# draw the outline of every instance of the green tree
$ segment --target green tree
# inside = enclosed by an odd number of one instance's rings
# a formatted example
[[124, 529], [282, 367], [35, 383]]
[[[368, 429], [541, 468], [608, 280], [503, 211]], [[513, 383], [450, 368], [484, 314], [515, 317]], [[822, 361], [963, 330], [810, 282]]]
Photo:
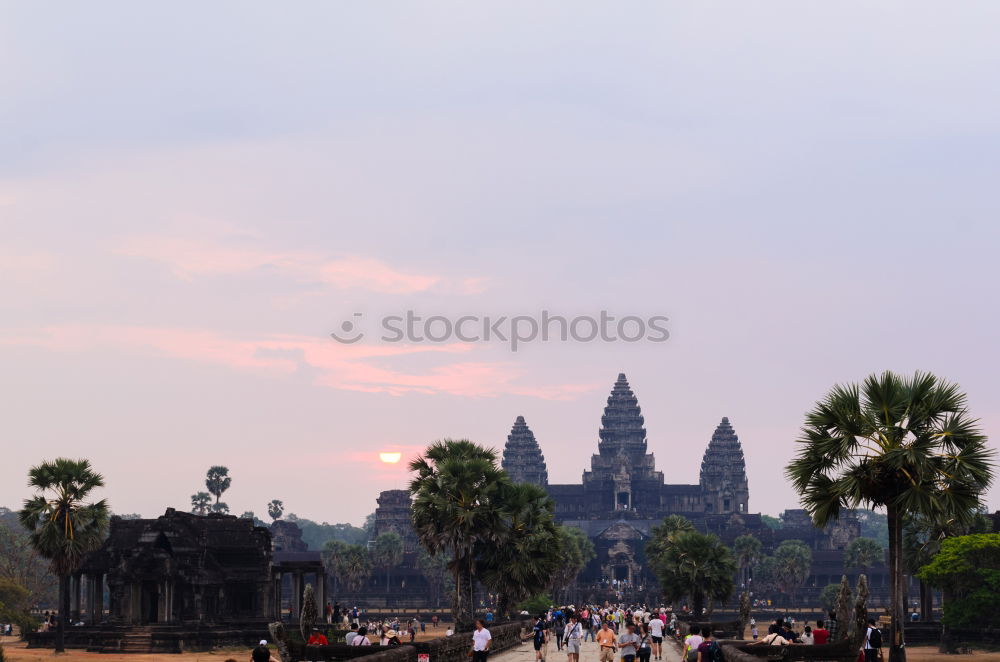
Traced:
[[448, 553], [452, 557], [451, 568], [455, 584], [455, 591], [452, 609], [457, 631], [469, 629], [473, 615], [471, 599], [475, 563], [474, 550], [478, 543], [498, 543], [501, 538], [500, 504], [496, 502], [501, 483], [510, 482], [497, 464], [496, 452], [477, 445], [470, 441], [445, 439], [429, 446], [423, 455], [410, 462], [409, 469], [417, 475], [410, 482], [410, 491], [413, 496], [412, 518], [416, 535], [431, 554]]
[[208, 514], [211, 503], [211, 495], [206, 492], [198, 492], [191, 496], [192, 513], [199, 515], [204, 515]]
[[357, 592], [371, 575], [372, 569], [372, 562], [367, 549], [360, 545], [347, 545], [344, 549], [342, 554], [336, 557], [334, 564], [335, 570], [340, 582], [351, 592]]
[[57, 578], [52, 572], [46, 559], [32, 546], [30, 536], [18, 525], [16, 529], [0, 523], [0, 579], [7, 579], [25, 588], [28, 592], [28, 601], [31, 606], [42, 604], [54, 604], [58, 601], [57, 586]]
[[736, 563], [729, 549], [722, 544], [716, 536], [697, 532], [685, 532], [678, 535], [664, 552], [658, 552], [659, 556], [655, 563], [658, 573], [658, 577], [666, 599], [671, 602], [676, 602], [686, 597], [690, 599], [695, 617], [700, 617], [707, 601], [725, 601], [731, 596], [734, 588], [733, 578], [736, 571]]
[[837, 600], [840, 588], [839, 584], [831, 583], [822, 589], [819, 598], [820, 605], [824, 613], [829, 612], [835, 612], [837, 605]]
[[748, 587], [748, 583], [750, 569], [754, 566], [761, 555], [762, 545], [759, 539], [752, 535], [746, 534], [736, 538], [733, 543], [733, 553], [740, 570], [740, 579], [741, 587]]
[[224, 502], [217, 502], [211, 505], [210, 510], [215, 513], [228, 514], [230, 511], [229, 505]]
[[267, 508], [268, 514], [271, 519], [275, 521], [280, 519], [284, 511], [284, 505], [282, 500], [274, 499], [268, 503]]
[[231, 478], [228, 474], [229, 472], [228, 467], [217, 465], [209, 468], [206, 474], [206, 479], [205, 484], [210, 494], [214, 495], [216, 504], [218, 504], [222, 495], [231, 485]]
[[979, 495], [988, 489], [992, 479], [992, 452], [985, 447], [986, 439], [966, 410], [966, 396], [955, 386], [929, 374], [919, 373], [908, 379], [889, 372], [867, 378], [862, 385], [836, 386], [806, 417], [798, 455], [785, 470], [816, 525], [821, 526], [838, 517], [842, 509], [861, 505], [886, 508], [889, 536], [890, 616], [890, 662], [905, 661], [904, 637], [902, 540], [903, 515], [917, 513], [969, 520], [979, 504]]
[[497, 612], [502, 616], [509, 616], [511, 608], [529, 597], [550, 586], [555, 572], [564, 562], [562, 541], [553, 517], [554, 503], [543, 488], [533, 484], [504, 482], [499, 487], [496, 503], [500, 504], [501, 533], [496, 542], [478, 541], [474, 550], [477, 572], [481, 582], [489, 591], [497, 595]]
[[853, 540], [848, 546], [845, 552], [844, 560], [846, 569], [858, 569], [861, 573], [868, 574], [869, 570], [884, 559], [884, 548], [875, 540], [870, 538], [860, 537]]
[[783, 526], [783, 522], [781, 518], [762, 514], [761, 517], [762, 522], [772, 530], [780, 530]]
[[390, 572], [402, 562], [404, 555], [404, 543], [402, 538], [396, 531], [386, 531], [376, 537], [371, 553], [374, 566], [383, 569], [385, 573], [387, 594], [390, 590]]
[[340, 581], [343, 574], [339, 559], [345, 554], [349, 546], [347, 543], [337, 540], [330, 540], [325, 543], [321, 552], [321, 559], [328, 574], [334, 578], [334, 595], [338, 595]]
[[574, 526], [562, 525], [557, 525], [557, 533], [560, 539], [560, 546], [563, 556], [562, 561], [552, 575], [552, 592], [558, 597], [559, 591], [562, 591], [564, 603], [573, 602], [569, 598], [569, 593], [575, 586], [579, 574], [596, 555], [593, 543], [582, 530]]
[[682, 534], [695, 531], [694, 525], [681, 515], [671, 515], [666, 517], [662, 523], [652, 527], [650, 538], [644, 547], [644, 551], [654, 573], [658, 575], [660, 571], [656, 564], [667, 558], [667, 553], [678, 537]]
[[996, 606], [997, 597], [1000, 593], [1000, 534], [974, 534], [947, 538], [941, 541], [939, 552], [918, 573], [919, 577], [933, 586], [947, 590], [951, 599], [945, 601], [943, 620], [949, 627], [982, 628], [1000, 628], [1000, 613]]
[[454, 590], [453, 576], [449, 568], [451, 560], [446, 553], [440, 553], [436, 555], [432, 555], [421, 546], [417, 559], [417, 566], [431, 589], [430, 602], [436, 607], [440, 606], [441, 595]]
[[37, 491], [34, 497], [25, 500], [18, 517], [21, 525], [30, 532], [31, 545], [44, 557], [50, 560], [52, 569], [59, 579], [60, 606], [55, 643], [56, 652], [64, 652], [64, 634], [70, 611], [69, 577], [79, 568], [87, 554], [97, 549], [102, 544], [108, 526], [109, 510], [106, 501], [86, 502], [94, 490], [104, 486], [103, 477], [91, 469], [90, 461], [59, 458], [51, 462], [43, 462], [29, 470], [29, 485]]
[[775, 550], [773, 557], [775, 559], [778, 576], [778, 582], [783, 592], [790, 596], [794, 604], [798, 589], [802, 587], [809, 575], [812, 561], [811, 549], [801, 540], [784, 540]]

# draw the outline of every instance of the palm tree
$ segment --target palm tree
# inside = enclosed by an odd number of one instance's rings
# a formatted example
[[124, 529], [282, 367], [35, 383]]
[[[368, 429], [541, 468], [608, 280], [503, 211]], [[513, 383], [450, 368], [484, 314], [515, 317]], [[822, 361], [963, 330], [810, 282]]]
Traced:
[[339, 565], [339, 559], [347, 552], [348, 544], [339, 540], [328, 540], [324, 545], [321, 554], [321, 558], [327, 573], [334, 578], [334, 595], [338, 595], [339, 582], [341, 575]]
[[198, 492], [191, 496], [192, 513], [199, 515], [205, 515], [208, 513], [211, 501], [211, 495], [206, 492]]
[[21, 525], [30, 532], [31, 544], [42, 556], [50, 560], [52, 570], [59, 578], [60, 607], [55, 646], [56, 652], [64, 652], [64, 634], [70, 611], [70, 577], [81, 565], [86, 555], [101, 546], [108, 526], [109, 509], [105, 500], [89, 503], [85, 503], [92, 491], [104, 485], [103, 477], [91, 469], [90, 461], [59, 458], [52, 462], [43, 462], [29, 470], [29, 485], [37, 491], [36, 496], [25, 500], [18, 517]]
[[335, 576], [346, 588], [350, 592], [357, 592], [371, 575], [372, 567], [372, 562], [367, 549], [361, 545], [345, 545], [340, 554], [332, 555], [332, 560]]
[[267, 508], [268, 514], [272, 520], [277, 521], [283, 515], [284, 509], [283, 501], [275, 499], [268, 503]]
[[850, 569], [854, 568], [859, 569], [862, 574], [868, 574], [869, 569], [884, 559], [884, 549], [878, 541], [871, 538], [859, 537], [854, 540], [848, 545], [844, 556], [845, 568]]
[[748, 584], [750, 569], [754, 566], [761, 554], [762, 544], [759, 539], [752, 535], [746, 534], [736, 538], [733, 543], [733, 552], [740, 570], [741, 575], [740, 579], [742, 588], [746, 588]]
[[696, 619], [701, 617], [706, 600], [715, 601], [726, 601], [732, 594], [734, 586], [733, 578], [736, 571], [736, 563], [731, 553], [716, 536], [692, 531], [679, 534], [655, 563], [664, 595], [668, 601], [675, 602], [685, 597], [690, 598]]
[[412, 518], [416, 535], [431, 554], [448, 553], [452, 556], [451, 567], [455, 582], [455, 591], [452, 609], [457, 632], [471, 627], [472, 611], [471, 597], [475, 567], [473, 550], [478, 542], [497, 543], [502, 535], [499, 506], [496, 502], [500, 484], [510, 481], [497, 465], [496, 451], [478, 446], [471, 441], [446, 439], [430, 445], [423, 455], [410, 462], [409, 469], [417, 474], [408, 486], [413, 497]]
[[451, 559], [444, 553], [432, 555], [421, 546], [417, 559], [417, 566], [431, 589], [430, 602], [436, 607], [440, 606], [441, 595], [448, 590], [453, 590], [452, 574], [449, 568]]
[[543, 488], [533, 484], [504, 482], [500, 486], [497, 499], [503, 528], [498, 542], [478, 541], [475, 550], [477, 573], [486, 588], [497, 595], [497, 613], [507, 617], [512, 606], [550, 587], [555, 571], [564, 563], [562, 541], [553, 517], [554, 503]]
[[386, 590], [388, 595], [390, 588], [390, 571], [402, 562], [404, 554], [404, 545], [402, 537], [396, 531], [387, 531], [378, 535], [374, 542], [372, 550], [372, 560], [374, 566], [384, 569], [386, 574]]
[[205, 483], [208, 490], [215, 498], [216, 505], [218, 505], [222, 494], [230, 487], [232, 478], [228, 475], [228, 467], [216, 465], [209, 468], [206, 475], [206, 479]]
[[776, 563], [779, 585], [788, 596], [794, 605], [798, 589], [804, 584], [809, 575], [812, 561], [811, 549], [801, 540], [784, 540], [775, 550], [773, 557]]
[[659, 569], [655, 566], [660, 560], [666, 558], [667, 551], [681, 534], [695, 531], [694, 525], [681, 515], [670, 515], [659, 525], [652, 527], [651, 536], [644, 548], [646, 556], [650, 561], [654, 573], [659, 574]]
[[802, 503], [819, 527], [838, 517], [842, 508], [853, 508], [861, 505], [886, 508], [889, 532], [890, 616], [890, 662], [904, 662], [902, 532], [904, 513], [967, 520], [974, 515], [980, 496], [992, 482], [992, 452], [985, 447], [986, 438], [966, 410], [966, 397], [956, 386], [927, 373], [918, 373], [908, 379], [889, 372], [868, 377], [862, 384], [837, 385], [806, 417], [797, 457], [786, 467], [786, 474], [801, 495]]

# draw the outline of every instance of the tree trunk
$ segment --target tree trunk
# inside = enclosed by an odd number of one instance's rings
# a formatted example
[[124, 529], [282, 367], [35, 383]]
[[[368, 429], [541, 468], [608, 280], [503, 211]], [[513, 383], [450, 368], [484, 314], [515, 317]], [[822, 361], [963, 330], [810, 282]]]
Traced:
[[933, 594], [930, 586], [922, 580], [919, 580], [921, 613], [921, 621], [925, 622], [929, 622], [933, 620]]
[[61, 653], [65, 652], [64, 635], [68, 622], [70, 607], [70, 577], [67, 575], [59, 575], [59, 611], [56, 630], [55, 641], [55, 653]]
[[904, 644], [903, 582], [902, 573], [903, 569], [902, 556], [902, 515], [894, 505], [888, 505], [887, 510], [889, 537], [890, 612], [889, 662], [905, 662], [906, 658]]

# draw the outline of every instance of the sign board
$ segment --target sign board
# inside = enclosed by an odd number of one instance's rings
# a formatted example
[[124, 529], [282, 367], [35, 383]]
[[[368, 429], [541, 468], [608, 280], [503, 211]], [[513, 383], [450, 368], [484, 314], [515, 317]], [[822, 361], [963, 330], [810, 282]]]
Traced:
[[417, 658], [417, 662], [430, 662], [430, 655], [426, 653], [421, 653], [423, 654], [418, 654]]

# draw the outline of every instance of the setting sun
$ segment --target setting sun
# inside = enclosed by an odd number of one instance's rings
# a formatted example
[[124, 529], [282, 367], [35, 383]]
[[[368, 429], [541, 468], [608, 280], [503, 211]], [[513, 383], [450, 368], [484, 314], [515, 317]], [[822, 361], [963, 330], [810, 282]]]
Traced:
[[399, 462], [401, 458], [401, 452], [379, 452], [379, 459], [384, 463], [391, 464], [395, 464]]

